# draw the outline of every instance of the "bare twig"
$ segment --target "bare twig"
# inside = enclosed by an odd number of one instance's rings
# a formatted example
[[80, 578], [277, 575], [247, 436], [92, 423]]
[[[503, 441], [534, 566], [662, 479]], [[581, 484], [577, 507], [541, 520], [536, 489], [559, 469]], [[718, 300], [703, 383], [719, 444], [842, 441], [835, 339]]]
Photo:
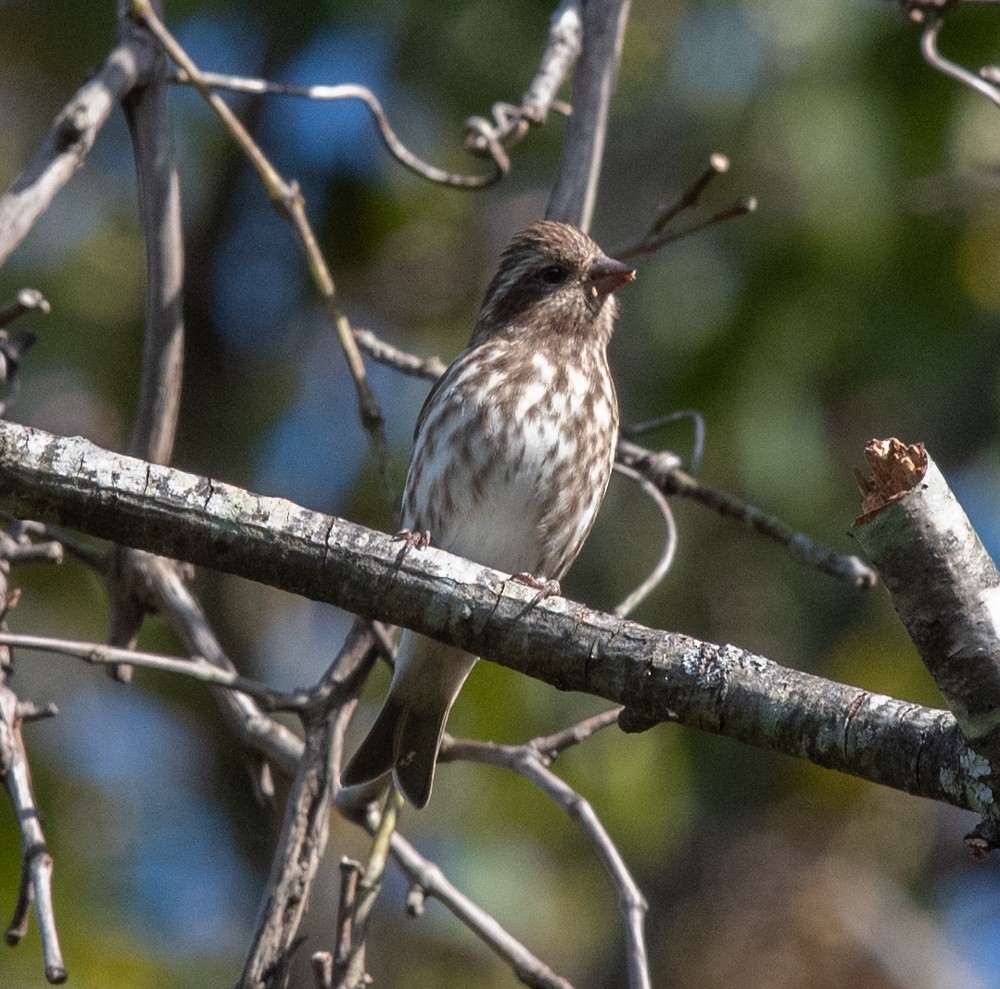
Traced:
[[548, 736], [540, 736], [533, 739], [529, 743], [546, 761], [546, 765], [567, 749], [583, 742], [597, 732], [614, 723], [622, 710], [619, 706], [606, 711], [590, 716], [572, 724]]
[[30, 561], [56, 563], [61, 563], [63, 559], [63, 547], [60, 542], [54, 541], [35, 542], [31, 540], [27, 528], [30, 523], [23, 523], [19, 520], [13, 520], [8, 531], [0, 530], [0, 559], [11, 562], [20, 561]]
[[570, 983], [555, 973], [508, 932], [489, 914], [455, 887], [436, 864], [422, 857], [397, 830], [391, 835], [390, 848], [393, 858], [411, 883], [421, 888], [426, 896], [435, 898], [501, 957], [508, 962], [521, 982], [535, 989], [574, 989]]
[[199, 70], [156, 14], [148, 0], [133, 0], [133, 13], [154, 35], [177, 65], [185, 72], [199, 92], [216, 113], [257, 172], [274, 206], [294, 229], [307, 258], [311, 275], [327, 308], [328, 314], [340, 342], [356, 390], [360, 419], [367, 433], [377, 461], [380, 475], [385, 478], [387, 470], [387, 449], [383, 416], [369, 384], [363, 362], [347, 318], [337, 302], [334, 283], [306, 214], [305, 202], [297, 183], [285, 181], [226, 103], [205, 83]]
[[984, 96], [1000, 108], [1000, 90], [989, 81], [982, 74], [978, 75], [943, 57], [937, 47], [937, 40], [944, 23], [943, 17], [933, 15], [928, 18], [921, 36], [921, 51], [924, 58], [932, 67], [955, 79]]
[[578, 823], [617, 887], [626, 933], [626, 954], [629, 989], [650, 989], [648, 957], [643, 929], [647, 903], [612, 840], [589, 803], [548, 768], [551, 761], [568, 747], [590, 737], [594, 732], [615, 722], [621, 709], [617, 708], [589, 718], [555, 735], [533, 740], [523, 745], [506, 745], [448, 738], [442, 751], [442, 760], [463, 759], [507, 768], [523, 776], [548, 796], [566, 813]]
[[[6, 932], [6, 943], [12, 946], [18, 944], [26, 934], [29, 914], [33, 904], [38, 923], [45, 977], [52, 985], [66, 982], [67, 974], [60, 948], [51, 892], [53, 861], [48, 851], [42, 826], [42, 817], [35, 801], [28, 760], [21, 729], [26, 707], [6, 682], [11, 660], [9, 648], [0, 647], [0, 772], [20, 831], [22, 852], [21, 875], [18, 896], [13, 916]], [[15, 599], [15, 594], [9, 594], [5, 569], [0, 567], [0, 615], [5, 615]], [[6, 628], [6, 620], [0, 619], [0, 632]]]
[[240, 982], [239, 989], [269, 989], [282, 985], [281, 976], [286, 973], [297, 944], [298, 931], [327, 839], [329, 816], [338, 782], [344, 731], [355, 706], [357, 692], [380, 649], [367, 623], [358, 619], [337, 657], [312, 693], [311, 704], [301, 712], [306, 742], [287, 801], [281, 832]]
[[[119, 0], [119, 34], [137, 46], [149, 49], [150, 64], [144, 77], [125, 95], [122, 103], [132, 142], [137, 178], [139, 211], [145, 246], [146, 274], [146, 304], [144, 340], [139, 393], [129, 453], [155, 463], [169, 463], [172, 453], [180, 405], [184, 345], [183, 292], [184, 255], [179, 184], [167, 118], [166, 97], [166, 59], [161, 47], [128, 16], [130, 0]], [[149, 605], [148, 580], [140, 565], [143, 555], [123, 547], [114, 548], [107, 571], [108, 595], [107, 642], [130, 650], [135, 647]], [[129, 682], [133, 673], [128, 663], [109, 665], [108, 672], [118, 681]]]
[[508, 150], [522, 139], [531, 127], [544, 124], [551, 109], [569, 116], [570, 108], [555, 98], [559, 89], [571, 70], [580, 53], [582, 32], [581, 5], [579, 0], [562, 0], [551, 17], [549, 31], [538, 70], [520, 104], [495, 103], [492, 109], [492, 121], [477, 115], [466, 120], [466, 146], [471, 153], [493, 159], [505, 173], [509, 168]]
[[[137, 412], [129, 448], [132, 454], [156, 463], [168, 463], [172, 454], [180, 403], [184, 339], [183, 304], [184, 255], [180, 192], [166, 109], [166, 60], [162, 51], [131, 19], [122, 16], [120, 31], [153, 49], [153, 63], [146, 78], [129, 92], [122, 104], [133, 144], [137, 177], [139, 209], [146, 250], [147, 291], [143, 361]], [[128, 9], [128, 0], [121, 0], [124, 15]]]
[[269, 711], [285, 710], [290, 711], [301, 710], [311, 701], [307, 692], [285, 693], [274, 690], [259, 682], [218, 667], [202, 657], [196, 655], [184, 658], [103, 644], [13, 633], [0, 631], [0, 646], [58, 654], [80, 659], [94, 665], [113, 665], [123, 663], [148, 669], [174, 673], [208, 684], [238, 691], [253, 697]]
[[557, 106], [556, 96], [580, 54], [583, 30], [580, 0], [561, 0], [550, 20], [550, 27], [538, 70], [522, 101], [522, 110], [534, 121], [544, 121], [549, 110]]
[[[699, 468], [705, 447], [705, 421], [701, 412], [695, 409], [681, 409], [635, 424], [622, 426], [621, 433], [626, 439], [635, 440], [638, 436], [666, 425], [686, 418], [692, 422], [694, 434], [688, 461], [688, 471], [694, 475]], [[682, 460], [678, 455], [676, 466], [682, 466]]]
[[654, 236], [647, 236], [635, 244], [619, 249], [614, 253], [617, 258], [625, 260], [639, 254], [652, 252], [666, 245], [680, 240], [723, 222], [755, 212], [757, 208], [757, 201], [755, 197], [747, 197], [717, 211], [706, 219], [675, 230], [665, 230]]
[[41, 824], [41, 816], [33, 795], [27, 757], [21, 737], [19, 720], [16, 715], [16, 695], [5, 685], [0, 685], [0, 770], [20, 828], [22, 844], [22, 872], [17, 904], [6, 934], [7, 944], [18, 944], [27, 931], [28, 914], [33, 904], [38, 923], [46, 980], [53, 984], [66, 982], [67, 974], [60, 949], [51, 894], [52, 858], [48, 852]]
[[341, 883], [336, 922], [336, 931], [335, 950], [331, 958], [329, 982], [330, 989], [333, 987], [334, 971], [346, 971], [352, 952], [352, 945], [354, 940], [353, 927], [354, 912], [357, 900], [358, 884], [364, 869], [360, 862], [343, 856], [340, 861]]
[[370, 331], [356, 328], [353, 332], [358, 345], [375, 361], [405, 374], [424, 378], [434, 381], [444, 373], [446, 365], [438, 356], [419, 357], [401, 350], [387, 343]]
[[677, 528], [669, 505], [660, 489], [650, 480], [632, 468], [617, 462], [613, 469], [637, 482], [645, 493], [652, 499], [663, 516], [665, 527], [665, 537], [664, 546], [657, 564], [647, 578], [620, 603], [614, 609], [614, 614], [624, 617], [631, 613], [661, 582], [671, 567], [677, 547]]
[[654, 252], [665, 245], [679, 240], [717, 224], [755, 211], [758, 203], [754, 197], [748, 197], [715, 212], [706, 219], [679, 229], [668, 226], [682, 213], [698, 205], [703, 194], [713, 179], [727, 172], [730, 166], [729, 159], [721, 153], [713, 153], [709, 158], [706, 168], [677, 199], [660, 207], [655, 214], [645, 233], [633, 241], [615, 248], [611, 253], [614, 257], [625, 260], [641, 254]]
[[[9, 533], [6, 537], [17, 545], [13, 548], [5, 548], [0, 554], [14, 560], [28, 550], [24, 547], [31, 546], [47, 547], [42, 552], [43, 558], [49, 559], [53, 562], [62, 562], [63, 551], [78, 559], [99, 575], [104, 575], [107, 565], [107, 555], [97, 551], [84, 541], [57, 526], [44, 524], [30, 520], [16, 519], [8, 513], [0, 512], [0, 518], [7, 520], [10, 526]], [[45, 537], [46, 543], [30, 543], [29, 536]]]
[[624, 439], [619, 440], [618, 461], [631, 467], [654, 483], [663, 493], [693, 500], [725, 517], [736, 519], [783, 546], [791, 553], [817, 569], [860, 588], [873, 587], [877, 580], [874, 571], [856, 556], [835, 553], [789, 527], [786, 523], [731, 495], [705, 486], [677, 467], [675, 454], [669, 453], [664, 457]]
[[[489, 187], [504, 177], [510, 169], [505, 154], [502, 160], [493, 157], [494, 171], [488, 175], [474, 176], [449, 172], [425, 162], [407, 148], [395, 133], [379, 100], [367, 87], [357, 84], [321, 85], [302, 86], [200, 71], [200, 81], [213, 90], [221, 89], [258, 95], [277, 95], [299, 97], [317, 101], [353, 100], [362, 102], [371, 114], [385, 147], [398, 162], [411, 171], [429, 181], [458, 189], [477, 190]], [[192, 77], [182, 68], [175, 74], [176, 82], [192, 84]]]
[[[199, 604], [184, 579], [182, 565], [159, 556], [150, 556], [142, 565], [150, 580], [150, 589], [156, 608], [192, 654], [200, 656], [213, 665], [236, 675], [236, 667], [225, 652]], [[266, 714], [250, 696], [228, 687], [218, 687], [213, 690], [217, 704], [239, 739], [279, 767], [285, 775], [292, 777], [302, 753], [303, 743], [290, 729]]]
[[350, 938], [346, 955], [342, 960], [339, 956], [334, 971], [334, 983], [337, 989], [355, 989], [366, 984], [366, 943], [369, 926], [376, 900], [380, 892], [391, 841], [403, 803], [401, 796], [391, 786], [386, 794], [381, 813], [374, 827], [373, 839], [367, 860], [358, 878], [356, 900], [350, 924]]

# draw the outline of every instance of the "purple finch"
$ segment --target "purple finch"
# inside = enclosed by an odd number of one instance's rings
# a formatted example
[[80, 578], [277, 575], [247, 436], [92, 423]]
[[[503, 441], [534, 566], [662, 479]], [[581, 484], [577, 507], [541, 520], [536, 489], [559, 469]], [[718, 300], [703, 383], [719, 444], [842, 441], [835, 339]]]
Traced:
[[[402, 525], [413, 533], [429, 532], [435, 546], [498, 570], [559, 580], [577, 556], [602, 502], [612, 470], [618, 430], [617, 399], [605, 355], [618, 307], [611, 293], [636, 275], [628, 265], [605, 256], [594, 241], [572, 226], [544, 220], [517, 234], [503, 253], [498, 272], [490, 283], [470, 343], [432, 388], [419, 415], [403, 500]], [[429, 800], [438, 751], [448, 714], [477, 657], [405, 629], [401, 639], [389, 693], [375, 723], [341, 775], [344, 786], [369, 782], [391, 771], [396, 788], [419, 809]]]

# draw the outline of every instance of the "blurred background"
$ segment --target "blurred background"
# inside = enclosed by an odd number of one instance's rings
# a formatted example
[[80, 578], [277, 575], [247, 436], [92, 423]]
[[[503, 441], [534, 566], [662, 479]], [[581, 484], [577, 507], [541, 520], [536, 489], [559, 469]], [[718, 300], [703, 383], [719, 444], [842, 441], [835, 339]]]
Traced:
[[[692, 219], [752, 194], [759, 211], [638, 260], [638, 281], [626, 290], [612, 356], [625, 422], [696, 407], [708, 425], [701, 479], [757, 504], [843, 553], [860, 501], [851, 472], [871, 436], [926, 442], [996, 558], [1000, 537], [1000, 277], [1000, 112], [986, 100], [930, 69], [919, 56], [919, 32], [886, 0], [636, 0], [627, 34], [593, 233], [609, 253], [644, 230], [656, 205], [682, 191], [717, 150], [733, 161]], [[656, 985], [679, 987], [1000, 987], [1000, 864], [972, 862], [961, 843], [973, 816], [674, 725], [630, 737], [612, 728], [565, 755], [556, 767], [595, 806], [650, 900], [648, 930]], [[255, 805], [242, 755], [200, 686], [139, 671], [131, 688], [68, 659], [20, 653], [14, 685], [25, 698], [58, 704], [61, 716], [25, 729], [36, 789], [55, 862], [54, 901], [73, 986], [227, 986], [238, 976], [281, 815]], [[176, 465], [390, 531], [397, 523], [377, 484], [344, 363], [292, 237], [228, 137], [193, 93], [170, 93], [187, 233], [187, 365]], [[510, 179], [481, 194], [440, 189], [407, 173], [387, 155], [359, 105], [233, 98], [232, 103], [285, 176], [298, 179], [349, 318], [407, 350], [450, 358], [466, 343], [484, 287], [510, 234], [542, 214], [558, 161], [564, 123], [556, 116], [516, 147]], [[461, 151], [463, 119], [520, 99], [537, 65], [551, 6], [525, 0], [400, 3], [167, 0], [166, 21], [202, 68], [301, 83], [364, 82], [380, 97], [400, 138], [426, 160], [458, 171], [482, 170]], [[10, 418], [122, 450], [130, 433], [142, 346], [143, 258], [128, 137], [116, 114], [80, 170], [0, 273], [0, 302], [27, 285], [43, 291], [53, 311], [18, 323], [38, 333]], [[760, 538], [691, 504], [675, 505], [681, 541], [672, 574], [633, 616], [641, 622], [755, 650], [781, 663], [933, 706], [941, 703], [881, 588], [862, 593], [805, 568]], [[485, 767], [443, 766], [429, 809], [401, 824], [416, 846], [559, 973], [581, 988], [623, 985], [622, 934], [614, 890], [579, 830], [523, 781]], [[114, 3], [0, 2], [0, 187], [7, 188], [43, 139], [54, 116], [115, 43]], [[314, 683], [336, 650], [349, 620], [336, 610], [208, 571], [195, 584], [227, 649], [244, 671], [282, 688]], [[420, 921], [404, 915], [405, 882], [391, 868], [370, 943], [369, 968], [386, 987], [516, 986], [514, 975], [434, 901]], [[661, 549], [662, 520], [634, 485], [616, 477], [587, 549], [563, 585], [567, 595], [609, 609], [645, 576]], [[564, 694], [482, 662], [453, 713], [454, 733], [517, 742], [602, 709], [594, 698]], [[25, 591], [12, 630], [101, 640], [107, 607], [100, 581], [71, 560], [60, 567], [20, 566], [13, 578]], [[292, 984], [309, 987], [308, 953], [331, 947], [340, 855], [364, 856], [367, 841], [335, 819]], [[387, 419], [397, 493], [425, 383], [370, 364], [371, 381]], [[940, 47], [972, 70], [1000, 58], [1000, 14], [965, 7], [949, 16]], [[20, 870], [17, 831], [6, 803], [0, 810], [0, 917], [12, 912]], [[35, 930], [18, 949], [0, 948], [0, 985], [13, 988], [43, 983]], [[647, 437], [650, 444], [690, 454], [691, 426], [683, 421]], [[179, 649], [159, 620], [148, 621], [142, 647]], [[381, 671], [368, 686], [364, 719], [371, 717], [388, 681]]]

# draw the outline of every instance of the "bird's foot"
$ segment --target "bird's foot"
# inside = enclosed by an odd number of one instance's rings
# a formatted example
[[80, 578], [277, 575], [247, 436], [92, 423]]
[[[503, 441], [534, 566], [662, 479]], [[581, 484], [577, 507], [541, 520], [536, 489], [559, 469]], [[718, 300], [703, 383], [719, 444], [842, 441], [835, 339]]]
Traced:
[[431, 543], [431, 535], [429, 529], [422, 532], [416, 532], [405, 528], [396, 533], [396, 538], [401, 539], [411, 547], [418, 549], [427, 548]]
[[560, 583], [556, 580], [545, 579], [526, 572], [522, 572], [512, 575], [510, 579], [536, 590], [536, 593], [518, 615], [517, 618], [521, 618], [542, 601], [552, 596], [559, 595], [561, 591]]
[[403, 544], [398, 555], [396, 564], [397, 568], [401, 565], [408, 551], [412, 548], [420, 550], [431, 545], [431, 535], [429, 529], [422, 532], [416, 532], [405, 528], [396, 533], [395, 538], [402, 540]]

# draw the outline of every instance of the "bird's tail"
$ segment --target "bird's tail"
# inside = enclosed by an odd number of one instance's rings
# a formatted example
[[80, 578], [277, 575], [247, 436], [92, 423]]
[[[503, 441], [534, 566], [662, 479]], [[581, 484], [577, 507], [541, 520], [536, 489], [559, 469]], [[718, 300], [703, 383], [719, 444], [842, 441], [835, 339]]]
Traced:
[[391, 771], [396, 789], [418, 809], [425, 806], [430, 797], [439, 748], [450, 709], [475, 661], [475, 656], [407, 631], [401, 640], [390, 691], [374, 724], [341, 774], [341, 785], [352, 786], [369, 782]]

